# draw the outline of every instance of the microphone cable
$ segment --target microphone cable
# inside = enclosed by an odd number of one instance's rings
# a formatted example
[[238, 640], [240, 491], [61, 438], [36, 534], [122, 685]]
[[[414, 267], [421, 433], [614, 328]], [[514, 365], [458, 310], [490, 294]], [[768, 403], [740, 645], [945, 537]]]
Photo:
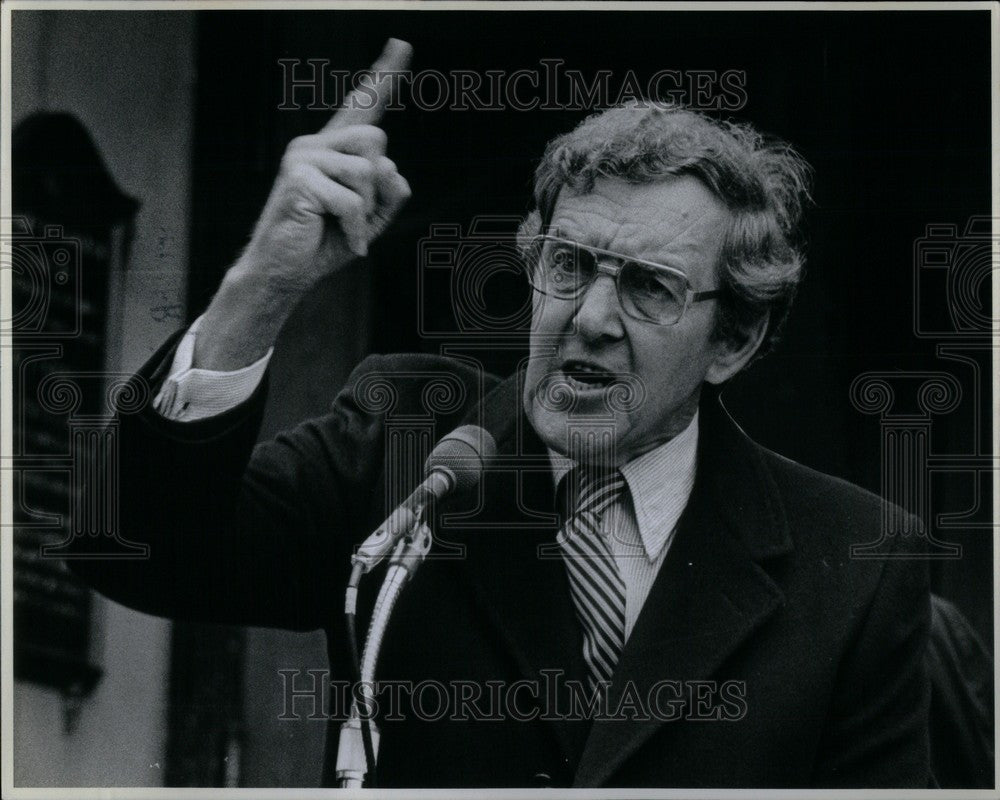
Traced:
[[[353, 568], [348, 585], [345, 606], [345, 618], [354, 684], [358, 692], [363, 696], [361, 684], [362, 677], [356, 626], [356, 610], [357, 588], [363, 573], [363, 566], [357, 563]], [[363, 703], [358, 704], [362, 738], [367, 768], [366, 783], [369, 788], [377, 788], [378, 784], [374, 749], [369, 718], [369, 711], [366, 697]]]

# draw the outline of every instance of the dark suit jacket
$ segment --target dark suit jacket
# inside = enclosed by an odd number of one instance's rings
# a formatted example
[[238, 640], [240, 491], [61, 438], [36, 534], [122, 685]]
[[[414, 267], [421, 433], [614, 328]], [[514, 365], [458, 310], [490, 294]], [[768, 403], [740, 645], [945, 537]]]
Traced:
[[[646, 698], [658, 681], [677, 681], [685, 693], [708, 691], [724, 719], [705, 721], [691, 694], [659, 694], [662, 712], [672, 698], [685, 697], [678, 720], [662, 717], [576, 721], [557, 718], [570, 707], [565, 680], [536, 703], [529, 688], [516, 692], [502, 720], [420, 719], [383, 720], [379, 768], [382, 786], [904, 787], [928, 785], [927, 716], [929, 689], [923, 658], [930, 621], [925, 561], [901, 558], [894, 542], [885, 558], [851, 559], [849, 546], [879, 539], [884, 503], [869, 493], [780, 457], [749, 440], [714, 398], [703, 402], [696, 483], [672, 545], [620, 660], [608, 706], [615, 709], [622, 696]], [[174, 617], [327, 632], [333, 677], [348, 680], [342, 613], [350, 553], [419, 478], [419, 464], [434, 440], [462, 422], [483, 423], [497, 435], [498, 457], [475, 493], [438, 507], [436, 549], [402, 596], [388, 632], [379, 669], [379, 679], [511, 686], [518, 680], [583, 679], [581, 637], [560, 559], [538, 557], [561, 525], [544, 448], [522, 414], [520, 375], [502, 382], [456, 360], [430, 356], [371, 357], [358, 367], [328, 413], [254, 448], [266, 387], [237, 409], [210, 420], [178, 425], [147, 410], [120, 419], [121, 533], [153, 548], [146, 561], [92, 560], [72, 563], [101, 592], [141, 611]], [[743, 702], [723, 703], [698, 681], [744, 687]], [[156, 383], [171, 353], [166, 345], [142, 373]], [[367, 577], [359, 608], [369, 610], [380, 572]], [[337, 729], [331, 727], [326, 780], [332, 784]], [[432, 714], [437, 702], [432, 692], [422, 699]]]

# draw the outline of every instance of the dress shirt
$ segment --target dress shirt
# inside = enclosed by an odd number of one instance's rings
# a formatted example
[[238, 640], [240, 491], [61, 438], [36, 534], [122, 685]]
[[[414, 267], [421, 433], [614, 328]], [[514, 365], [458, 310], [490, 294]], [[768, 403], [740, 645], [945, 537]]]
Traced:
[[[668, 551], [679, 519], [689, 499], [695, 478], [698, 435], [698, 415], [697, 410], [689, 425], [679, 434], [665, 443], [625, 464], [621, 469], [629, 490], [604, 513], [601, 522], [602, 533], [607, 537], [626, 588], [625, 638], [628, 639]], [[550, 450], [549, 455], [556, 487], [575, 465], [573, 461]]]
[[[677, 523], [689, 499], [695, 478], [698, 435], [698, 411], [682, 432], [663, 444], [625, 464], [621, 470], [630, 491], [606, 510], [602, 520], [602, 532], [607, 536], [626, 588], [625, 638], [629, 636], [669, 549]], [[200, 321], [199, 317], [178, 345], [169, 375], [154, 402], [155, 409], [167, 418], [178, 421], [194, 421], [225, 412], [249, 398], [264, 374], [273, 349], [255, 363], [231, 373], [191, 368], [195, 339]], [[575, 465], [573, 461], [549, 450], [555, 487]]]
[[190, 422], [220, 414], [242, 403], [251, 396], [262, 378], [274, 349], [270, 347], [266, 354], [255, 363], [235, 371], [217, 371], [191, 368], [196, 335], [202, 319], [200, 316], [191, 326], [177, 347], [169, 375], [154, 400], [154, 408], [166, 418], [177, 421]]

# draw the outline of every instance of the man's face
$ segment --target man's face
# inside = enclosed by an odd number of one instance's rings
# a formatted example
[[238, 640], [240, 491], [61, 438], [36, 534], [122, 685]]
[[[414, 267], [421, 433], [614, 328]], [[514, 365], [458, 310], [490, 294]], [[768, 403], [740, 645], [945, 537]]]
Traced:
[[[680, 321], [668, 327], [634, 319], [622, 311], [612, 276], [600, 273], [581, 298], [570, 300], [534, 293], [531, 343], [524, 397], [525, 410], [541, 439], [556, 452], [568, 453], [569, 429], [598, 432], [613, 427], [613, 452], [600, 444], [590, 453], [621, 465], [673, 437], [687, 426], [696, 408], [703, 380], [715, 380], [714, 366], [726, 347], [712, 338], [717, 301], [692, 303]], [[684, 271], [694, 291], [718, 289], [717, 266], [728, 211], [697, 178], [682, 175], [647, 184], [631, 184], [619, 179], [599, 178], [590, 194], [578, 195], [564, 187], [553, 212], [551, 232], [581, 244], [669, 266]], [[643, 400], [631, 403], [614, 380], [608, 382], [592, 371], [625, 376], [625, 383], [638, 384]]]

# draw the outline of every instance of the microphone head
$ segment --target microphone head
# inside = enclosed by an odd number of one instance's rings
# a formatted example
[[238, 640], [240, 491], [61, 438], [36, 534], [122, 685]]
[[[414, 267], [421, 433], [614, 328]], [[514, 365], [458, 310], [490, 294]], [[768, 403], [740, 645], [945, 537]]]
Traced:
[[496, 452], [496, 444], [492, 435], [482, 427], [473, 425], [465, 425], [454, 430], [441, 439], [432, 451], [425, 463], [425, 475], [437, 470], [449, 473], [454, 477], [453, 491], [466, 491], [477, 485], [488, 460], [494, 457]]

